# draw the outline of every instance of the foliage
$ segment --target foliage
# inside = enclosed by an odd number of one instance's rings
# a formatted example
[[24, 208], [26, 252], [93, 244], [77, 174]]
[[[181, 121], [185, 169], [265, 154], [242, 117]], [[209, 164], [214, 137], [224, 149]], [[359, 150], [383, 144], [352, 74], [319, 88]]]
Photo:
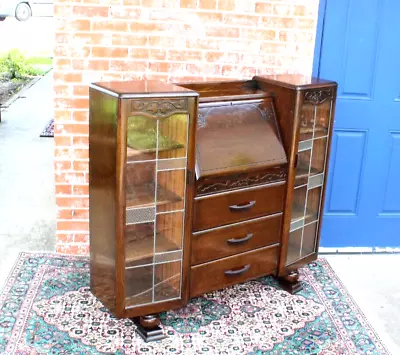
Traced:
[[17, 49], [13, 49], [7, 53], [4, 57], [0, 58], [0, 72], [6, 72], [10, 79], [22, 79], [31, 76], [39, 75], [40, 71], [36, 69], [30, 64], [25, 56]]

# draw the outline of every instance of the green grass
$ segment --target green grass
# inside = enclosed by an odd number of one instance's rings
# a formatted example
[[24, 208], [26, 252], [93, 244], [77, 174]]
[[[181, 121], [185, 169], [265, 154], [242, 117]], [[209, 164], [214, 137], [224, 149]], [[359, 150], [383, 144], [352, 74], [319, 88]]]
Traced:
[[2, 56], [0, 56], [0, 73], [8, 73], [11, 79], [19, 79], [39, 75], [43, 75], [51, 69], [52, 65], [52, 58], [47, 56], [36, 56], [26, 57], [23, 53], [16, 49], [13, 49], [8, 52]]
[[27, 59], [27, 63], [33, 65], [52, 65], [52, 58], [46, 57], [30, 57], [28, 58]]

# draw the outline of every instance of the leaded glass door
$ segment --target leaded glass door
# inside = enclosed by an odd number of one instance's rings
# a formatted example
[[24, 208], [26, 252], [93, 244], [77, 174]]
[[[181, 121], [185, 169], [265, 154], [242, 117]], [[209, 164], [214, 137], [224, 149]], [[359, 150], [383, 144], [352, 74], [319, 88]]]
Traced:
[[319, 90], [317, 91], [306, 91], [303, 97], [303, 103], [300, 115], [299, 139], [297, 156], [291, 219], [286, 265], [286, 267], [316, 252], [317, 248], [318, 236], [323, 188], [325, 175], [326, 161], [333, 104], [332, 90]]
[[[181, 299], [182, 281], [184, 227], [185, 215], [185, 203], [187, 174], [189, 123], [189, 115], [184, 109], [187, 104], [187, 99], [170, 99], [165, 103], [161, 100], [156, 100], [145, 103], [139, 100], [129, 100], [131, 111], [126, 118], [126, 163], [125, 174], [126, 222], [124, 239], [125, 245], [125, 308], [128, 309], [161, 302]], [[144, 112], [143, 107], [150, 107], [150, 112], [155, 107], [154, 114]], [[169, 112], [171, 101], [173, 110]]]

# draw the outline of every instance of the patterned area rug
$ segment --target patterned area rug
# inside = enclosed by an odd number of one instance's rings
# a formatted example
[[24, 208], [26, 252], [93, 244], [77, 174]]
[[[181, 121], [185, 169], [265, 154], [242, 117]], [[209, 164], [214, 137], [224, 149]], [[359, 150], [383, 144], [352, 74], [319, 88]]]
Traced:
[[40, 137], [54, 137], [54, 119], [51, 119], [47, 124], [40, 135]]
[[184, 308], [162, 314], [162, 322], [168, 338], [162, 341], [151, 343], [144, 343], [135, 332], [135, 325], [129, 320], [114, 319], [103, 306], [89, 291], [88, 259], [84, 257], [76, 257], [53, 254], [36, 254], [22, 253], [7, 281], [0, 297], [0, 354], [85, 354], [217, 354], [280, 355], [313, 354], [389, 354], [377, 336], [326, 261], [322, 259], [301, 270], [301, 277], [305, 284], [304, 290], [294, 296], [280, 289], [275, 281], [269, 277], [262, 278], [193, 299], [189, 305]]

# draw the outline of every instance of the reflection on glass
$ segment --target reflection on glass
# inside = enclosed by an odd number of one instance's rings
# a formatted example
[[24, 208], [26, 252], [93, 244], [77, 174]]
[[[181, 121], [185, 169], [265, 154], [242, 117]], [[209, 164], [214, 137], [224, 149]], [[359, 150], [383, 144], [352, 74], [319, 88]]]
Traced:
[[164, 301], [170, 299], [178, 298], [180, 295], [181, 269], [181, 261], [177, 261], [173, 262], [165, 263], [155, 265], [155, 276], [154, 299], [156, 301]]
[[128, 267], [132, 266], [143, 265], [153, 263], [154, 245], [154, 222], [150, 223], [142, 223], [125, 226], [125, 265]]
[[311, 161], [312, 168], [311, 175], [319, 174], [323, 172], [324, 170], [326, 154], [327, 142], [327, 138], [321, 138], [319, 139], [315, 139], [313, 142], [312, 163]]
[[160, 119], [159, 122], [158, 146], [159, 152], [158, 158], [160, 159], [179, 158], [186, 157], [187, 146], [188, 124], [188, 114], [176, 114], [164, 119]]
[[127, 162], [133, 161], [152, 160], [156, 158], [157, 136], [157, 119], [142, 116], [136, 115], [127, 118]]
[[126, 306], [127, 308], [143, 304], [151, 303], [153, 296], [153, 267], [152, 265], [146, 266], [129, 269], [125, 269], [125, 277], [126, 299]]
[[331, 100], [328, 100], [317, 106], [316, 121], [315, 128], [314, 137], [319, 137], [326, 136], [328, 135], [329, 121], [331, 105]]
[[299, 186], [302, 185], [307, 184], [310, 167], [311, 155], [311, 149], [297, 153], [297, 158], [296, 171], [295, 182], [295, 186]]
[[305, 224], [307, 224], [317, 220], [318, 218], [318, 214], [320, 206], [321, 188], [322, 187], [318, 187], [308, 191], [307, 200], [307, 206], [305, 220]]
[[300, 255], [301, 244], [302, 232], [302, 228], [301, 228], [294, 231], [290, 232], [289, 236], [288, 247], [286, 263], [288, 265], [294, 262], [299, 259]]
[[303, 238], [301, 254], [301, 257], [305, 257], [309, 255], [315, 251], [315, 244], [317, 233], [317, 222], [304, 226]]
[[159, 171], [157, 175], [157, 183], [158, 181], [157, 190], [157, 212], [173, 211], [178, 210], [183, 210], [184, 206], [185, 178], [185, 170], [181, 169], [182, 170]]
[[182, 248], [183, 228], [183, 212], [176, 212], [174, 213], [165, 213], [157, 215], [157, 221], [156, 225], [157, 230], [156, 241], [156, 253], [161, 253], [170, 252], [175, 250], [179, 250]]
[[304, 214], [306, 199], [307, 188], [308, 187], [304, 186], [303, 187], [297, 188], [294, 189], [293, 201], [292, 210], [292, 220], [290, 221], [294, 222], [300, 219], [304, 219]]
[[314, 120], [315, 113], [316, 107], [313, 105], [306, 103], [308, 104], [303, 104], [302, 109], [300, 115], [300, 124], [299, 141], [301, 141], [308, 140], [313, 138]]
[[154, 205], [155, 199], [155, 176], [156, 162], [140, 162], [142, 163], [128, 164], [126, 166], [126, 203], [127, 207], [144, 207]]

